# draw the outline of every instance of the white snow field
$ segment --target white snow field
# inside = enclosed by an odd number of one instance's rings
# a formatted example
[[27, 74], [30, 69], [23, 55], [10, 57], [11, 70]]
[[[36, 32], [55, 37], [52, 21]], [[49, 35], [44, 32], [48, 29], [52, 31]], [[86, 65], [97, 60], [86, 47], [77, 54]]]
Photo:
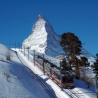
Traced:
[[[45, 86], [38, 80], [40, 80], [34, 73], [30, 71], [30, 69], [25, 66], [24, 65], [19, 58], [16, 52], [15, 52], [11, 50], [10, 50], [5, 46], [1, 44], [0, 45], [0, 98], [57, 98], [53, 90], [51, 88], [51, 90], [49, 89]], [[10, 60], [6, 60], [7, 53], [9, 54], [10, 51], [10, 58], [11, 56]]]
[[71, 89], [64, 89], [64, 91], [62, 91], [60, 87], [53, 82], [48, 76], [44, 75], [44, 74], [36, 65], [34, 66], [33, 60], [28, 60], [28, 57], [23, 55], [23, 53], [18, 50], [20, 49], [15, 50], [17, 51], [19, 56], [24, 64], [29, 68], [33, 71], [32, 72], [36, 73], [36, 74], [44, 80], [45, 80], [45, 84], [46, 82], [49, 86], [50, 84], [50, 86], [54, 91], [57, 97], [58, 98], [98, 98], [96, 97], [95, 88], [90, 86], [90, 88], [88, 88], [88, 85], [84, 82], [80, 80], [76, 80], [74, 81], [75, 83], [76, 88], [75, 86], [75, 88], [70, 90]]

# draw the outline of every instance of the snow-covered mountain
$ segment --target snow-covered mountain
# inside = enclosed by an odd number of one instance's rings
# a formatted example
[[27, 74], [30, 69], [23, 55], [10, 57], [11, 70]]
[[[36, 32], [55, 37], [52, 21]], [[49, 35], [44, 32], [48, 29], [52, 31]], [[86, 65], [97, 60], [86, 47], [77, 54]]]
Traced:
[[52, 27], [43, 17], [39, 15], [37, 19], [37, 20], [33, 26], [32, 32], [29, 36], [29, 37], [24, 40], [22, 46], [26, 48], [30, 48], [30, 50], [36, 50], [36, 52], [42, 53], [46, 54], [50, 56], [57, 56], [63, 54], [64, 54], [64, 52], [61, 46], [60, 45], [59, 40], [60, 42], [60, 37], [55, 33]]

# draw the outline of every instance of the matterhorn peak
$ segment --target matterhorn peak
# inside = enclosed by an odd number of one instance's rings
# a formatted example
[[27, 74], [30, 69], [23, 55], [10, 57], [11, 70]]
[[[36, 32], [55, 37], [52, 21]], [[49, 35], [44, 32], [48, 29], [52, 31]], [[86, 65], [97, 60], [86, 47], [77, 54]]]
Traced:
[[41, 21], [46, 22], [45, 18], [39, 14], [37, 17], [36, 23], [37, 22]]
[[23, 47], [28, 48], [30, 48], [30, 50], [35, 50], [40, 53], [47, 54], [52, 56], [56, 56], [60, 54], [60, 53], [64, 53], [62, 47], [60, 46], [60, 42], [58, 41], [61, 39], [57, 36], [52, 27], [45, 19], [45, 18], [42, 17], [44, 16], [38, 15], [37, 20], [33, 26], [31, 35], [26, 39], [25, 39], [23, 43]]
[[35, 24], [33, 25], [32, 32], [36, 31], [37, 30], [41, 30], [43, 27], [44, 29], [47, 23], [44, 17], [39, 14], [37, 17]]
[[39, 20], [43, 19], [44, 21], [44, 17], [39, 14], [37, 17], [38, 21]]

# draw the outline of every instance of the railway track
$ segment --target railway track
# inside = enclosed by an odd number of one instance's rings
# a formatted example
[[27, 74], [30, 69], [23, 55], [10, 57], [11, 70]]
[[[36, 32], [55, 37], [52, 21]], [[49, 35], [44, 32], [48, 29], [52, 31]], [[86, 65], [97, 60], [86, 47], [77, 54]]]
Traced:
[[89, 97], [84, 94], [85, 93], [89, 93], [93, 95], [95, 95], [95, 93], [93, 92], [86, 92], [82, 93], [77, 87], [77, 90], [73, 89], [64, 89], [64, 91], [68, 94], [70, 94], [71, 98], [87, 98]]
[[[74, 91], [70, 89], [66, 89], [66, 90], [63, 89], [64, 92], [68, 94], [71, 98], [86, 98], [86, 96], [81, 93], [80, 95], [79, 91]], [[56, 83], [60, 88], [61, 88], [60, 85], [59, 85]], [[38, 64], [40, 63], [36, 61]], [[61, 98], [61, 97], [60, 96], [60, 98]]]
[[[29, 71], [32, 75], [32, 77], [36, 77], [37, 80], [38, 78], [38, 80], [42, 86], [51, 97], [52, 98], [57, 98], [54, 92], [49, 86], [49, 84], [48, 86], [46, 82], [45, 84], [45, 81], [35, 74], [33, 74], [33, 73], [30, 69]], [[87, 96], [83, 93], [80, 92], [82, 91], [71, 89], [63, 89], [64, 92], [70, 96], [70, 98], [87, 98]], [[58, 98], [63, 98], [65, 97], [59, 96], [59, 93], [58, 95], [59, 97]], [[17, 54], [16, 54], [22, 63], [23, 65], [23, 63]], [[40, 63], [36, 61], [38, 63], [36, 64], [40, 64]], [[58, 86], [60, 87], [59, 84]], [[37, 66], [38, 66], [38, 65], [37, 65]]]
[[[34, 78], [39, 81], [39, 82], [41, 85], [45, 90], [51, 97], [52, 98], [57, 98], [57, 97], [51, 87], [46, 83], [45, 82], [44, 80], [37, 75], [32, 72], [29, 68], [27, 68], [21, 60], [16, 51], [15, 53], [20, 62], [25, 66], [27, 70], [32, 76]], [[61, 96], [60, 98], [62, 98]]]
[[86, 98], [86, 96], [82, 93], [81, 93], [78, 91], [74, 91], [70, 89], [66, 89], [68, 90], [64, 90], [68, 95], [69, 93], [72, 98]]

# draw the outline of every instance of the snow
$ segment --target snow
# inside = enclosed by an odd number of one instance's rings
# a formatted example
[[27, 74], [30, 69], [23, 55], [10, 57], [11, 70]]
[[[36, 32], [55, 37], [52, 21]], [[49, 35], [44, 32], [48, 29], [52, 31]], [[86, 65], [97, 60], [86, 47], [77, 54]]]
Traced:
[[35, 50], [40, 53], [46, 54], [50, 56], [54, 56], [53, 57], [63, 54], [62, 55], [64, 54], [63, 48], [62, 50], [62, 46], [61, 48], [59, 41], [60, 43], [60, 38], [54, 31], [52, 27], [42, 16], [38, 16], [37, 20], [33, 27], [32, 32], [29, 36], [29, 37], [24, 40], [23, 44], [23, 48], [30, 48], [30, 50]]
[[88, 84], [86, 84], [86, 82], [79, 80], [75, 80], [74, 82], [77, 87], [72, 90], [76, 93], [77, 91], [78, 95], [83, 96], [82, 98], [96, 98], [96, 93], [94, 92], [96, 92], [94, 87], [90, 85], [89, 84], [89, 88], [88, 89]]
[[52, 88], [55, 93], [57, 97], [58, 98], [70, 98], [69, 95], [68, 95], [62, 91], [60, 87], [57, 87], [59, 86], [55, 84], [52, 80], [47, 77], [49, 76], [44, 75], [42, 71], [36, 66], [35, 67], [32, 60], [32, 62], [28, 61], [29, 60], [25, 57], [23, 55], [21, 52], [19, 52], [18, 48], [17, 51], [19, 56], [26, 66], [32, 70], [32, 72], [36, 73], [36, 74], [44, 80], [45, 80], [45, 84], [46, 83]]
[[[5, 60], [5, 59], [0, 60], [0, 98], [56, 98], [55, 94], [51, 89], [51, 92], [49, 92], [49, 90], [43, 85], [42, 84], [39, 80], [38, 76], [37, 78], [36, 75], [32, 72], [31, 71], [31, 70], [25, 66], [24, 65], [19, 58], [16, 52], [13, 51], [8, 49], [8, 48], [3, 45], [0, 45], [0, 53], [4, 53], [0, 55], [1, 56], [3, 55], [4, 58], [6, 58], [6, 53], [9, 53], [10, 50], [10, 54], [11, 58], [9, 62], [9, 60]], [[51, 95], [51, 93], [52, 91], [52, 95], [53, 93], [54, 95], [55, 96]]]
[[76, 80], [74, 81], [75, 83], [76, 88], [75, 86], [75, 88], [71, 90], [67, 89], [64, 89], [64, 91], [61, 90], [59, 86], [55, 84], [52, 80], [48, 78], [49, 77], [43, 74], [43, 72], [35, 65], [34, 67], [33, 60], [31, 61], [32, 60], [28, 61], [28, 60], [24, 55], [23, 57], [23, 53], [19, 52], [19, 51], [17, 48], [18, 54], [27, 67], [31, 69], [33, 73], [34, 72], [35, 73], [43, 79], [46, 80], [46, 83], [51, 86], [51, 87], [54, 91], [57, 97], [60, 98], [96, 98], [95, 88], [90, 86], [90, 87], [89, 89], [87, 84], [85, 84], [87, 83], [80, 80]]
[[8, 55], [9, 57], [10, 50], [4, 45], [0, 43], [0, 60], [6, 60], [7, 58]]
[[[52, 27], [43, 17], [39, 15], [37, 20], [35, 24], [33, 25], [32, 32], [29, 36], [29, 37], [25, 39], [22, 45], [22, 52], [18, 51], [21, 49], [8, 49], [5, 45], [1, 44], [0, 45], [0, 98], [96, 98], [96, 94], [95, 87], [93, 86], [91, 86], [91, 84], [95, 85], [95, 74], [94, 74], [92, 69], [90, 65], [89, 67], [81, 68], [81, 69], [80, 73], [81, 77], [85, 78], [89, 81], [85, 82], [81, 80], [74, 80], [75, 88], [73, 89], [65, 89], [61, 90], [61, 88], [56, 84], [35, 65], [37, 64], [34, 65], [33, 57], [34, 55], [34, 50], [37, 56], [38, 55], [42, 57], [44, 56], [44, 58], [52, 63], [57, 66], [60, 67], [60, 59], [64, 58], [65, 56], [65, 54], [61, 46], [60, 45], [60, 38], [54, 31]], [[90, 64], [91, 65], [95, 62], [95, 58], [91, 56], [87, 56], [82, 54], [76, 57], [80, 58], [80, 56], [86, 56], [88, 59], [88, 61]], [[30, 54], [28, 58], [28, 50]], [[25, 52], [25, 56], [22, 54]], [[88, 87], [89, 85], [89, 89]]]

